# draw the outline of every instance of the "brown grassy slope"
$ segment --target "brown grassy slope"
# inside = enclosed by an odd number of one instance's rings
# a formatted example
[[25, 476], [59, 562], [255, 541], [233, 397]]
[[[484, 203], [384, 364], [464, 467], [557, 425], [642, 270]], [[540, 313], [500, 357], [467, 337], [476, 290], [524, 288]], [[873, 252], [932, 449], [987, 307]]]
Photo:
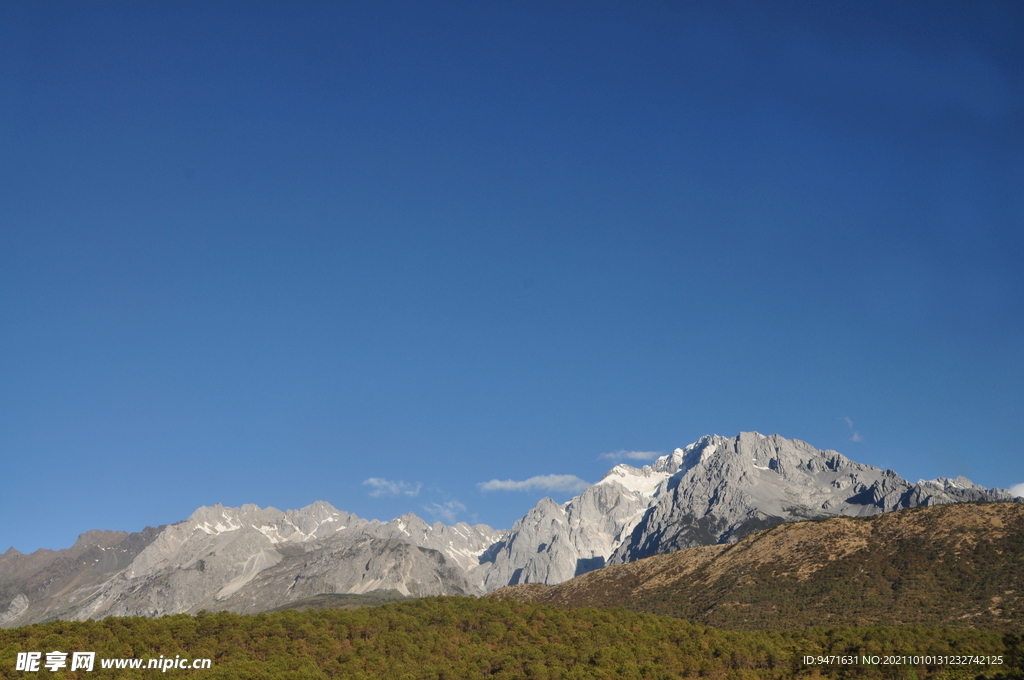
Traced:
[[693, 548], [588, 573], [557, 586], [521, 585], [498, 590], [488, 596], [567, 606], [625, 607], [640, 612], [671, 615], [727, 629], [792, 629], [815, 625], [913, 624], [973, 627], [1001, 631], [1024, 630], [1024, 503], [986, 503], [918, 508], [861, 519], [842, 518], [786, 524], [749, 536], [735, 544]]

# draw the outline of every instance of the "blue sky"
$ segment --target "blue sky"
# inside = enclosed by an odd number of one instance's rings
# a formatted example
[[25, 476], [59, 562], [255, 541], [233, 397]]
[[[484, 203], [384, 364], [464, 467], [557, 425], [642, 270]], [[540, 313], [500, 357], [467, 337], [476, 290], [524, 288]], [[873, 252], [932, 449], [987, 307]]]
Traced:
[[715, 3], [457, 3], [271, 4], [3, 3], [0, 8], [0, 449], [5, 471], [0, 502], [0, 549], [62, 548], [90, 528], [129, 530], [182, 520], [200, 505], [253, 503], [287, 509], [324, 499], [341, 509], [385, 520], [403, 513], [508, 526], [546, 493], [565, 501], [578, 479], [594, 483], [622, 452], [669, 452], [706, 434], [780, 433], [916, 479], [963, 474], [988, 487], [1024, 483], [1024, 13], [1019, 3]]

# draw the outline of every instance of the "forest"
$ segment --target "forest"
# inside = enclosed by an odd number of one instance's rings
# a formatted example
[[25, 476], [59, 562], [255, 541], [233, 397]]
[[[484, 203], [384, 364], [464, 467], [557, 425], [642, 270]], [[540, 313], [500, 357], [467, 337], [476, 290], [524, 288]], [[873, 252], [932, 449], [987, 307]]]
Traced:
[[[308, 609], [249, 615], [204, 612], [151, 619], [137, 617], [78, 622], [58, 621], [0, 631], [0, 677], [131, 678], [153, 677], [158, 669], [102, 669], [99, 660], [114, 658], [209, 658], [210, 669], [165, 671], [175, 677], [271, 679], [280, 678], [321, 678], [447, 680], [467, 678], [580, 678], [700, 678], [719, 679], [834, 678], [902, 680], [975, 680], [1022, 680], [1020, 636], [971, 629], [908, 626], [814, 627], [796, 631], [727, 631], [674, 618], [617, 609], [567, 608], [487, 598], [437, 597], [355, 609]], [[40, 669], [38, 674], [16, 670], [18, 652], [95, 651], [97, 662], [93, 671]], [[972, 657], [972, 663], [943, 663], [935, 657]], [[894, 664], [861, 662], [866, 657], [888, 657]], [[828, 658], [846, 657], [846, 663], [827, 663]]]

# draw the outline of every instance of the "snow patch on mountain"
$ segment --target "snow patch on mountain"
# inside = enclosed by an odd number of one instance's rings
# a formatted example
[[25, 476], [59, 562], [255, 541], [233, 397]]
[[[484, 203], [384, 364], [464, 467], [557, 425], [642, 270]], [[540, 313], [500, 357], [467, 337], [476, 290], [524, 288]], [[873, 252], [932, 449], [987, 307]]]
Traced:
[[[893, 471], [853, 462], [838, 452], [817, 449], [803, 441], [743, 432], [733, 439], [710, 435], [643, 466], [616, 465], [600, 480], [563, 504], [544, 497], [507, 532], [482, 525], [429, 523], [411, 513], [384, 523], [337, 510], [325, 502], [283, 512], [274, 508], [216, 506], [199, 508], [184, 522], [131, 535], [114, 532], [84, 533], [71, 552], [92, 570], [82, 582], [74, 571], [40, 602], [36, 593], [0, 570], [0, 592], [12, 593], [10, 602], [0, 602], [0, 624], [20, 625], [57, 616], [84, 619], [115, 615], [154, 616], [207, 609], [258, 612], [322, 593], [361, 593], [384, 588], [415, 596], [450, 594], [477, 595], [514, 583], [556, 584], [603, 566], [692, 546], [736, 541], [752, 531], [793, 520], [841, 515], [864, 516], [910, 507], [967, 501], [1011, 500], [1024, 495], [1024, 484], [1010, 491], [981, 487], [962, 477], [907, 482]], [[34, 558], [9, 551], [0, 558], [17, 565]]]
[[646, 497], [652, 497], [656, 495], [671, 475], [665, 471], [656, 471], [649, 465], [638, 468], [625, 464], [620, 464], [612, 468], [596, 485], [617, 484], [629, 491], [637, 492]]
[[619, 546], [609, 561], [616, 564], [692, 546], [735, 541], [753, 531], [787, 521], [840, 515], [865, 516], [916, 506], [975, 500], [1010, 500], [1008, 492], [979, 486], [962, 477], [911, 484], [892, 471], [854, 462], [834, 450], [818, 450], [805, 442], [751, 432], [732, 437], [706, 436], [683, 450], [683, 460], [665, 492], [658, 495], [633, 530], [632, 535]]

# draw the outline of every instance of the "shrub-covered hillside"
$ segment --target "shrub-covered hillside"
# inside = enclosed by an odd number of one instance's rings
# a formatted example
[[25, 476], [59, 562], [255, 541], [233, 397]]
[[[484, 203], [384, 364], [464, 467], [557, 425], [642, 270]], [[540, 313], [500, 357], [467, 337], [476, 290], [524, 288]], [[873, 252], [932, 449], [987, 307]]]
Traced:
[[555, 586], [527, 584], [500, 589], [489, 595], [563, 606], [624, 607], [644, 613], [674, 616], [722, 628], [741, 630], [787, 629], [798, 630], [814, 625], [914, 625], [970, 627], [1009, 633], [1024, 631], [1024, 503], [973, 503], [917, 508], [865, 518], [840, 518], [785, 524], [749, 536], [734, 544], [697, 547], [597, 570]]
[[974, 665], [949, 668], [936, 664], [883, 666], [857, 665], [803, 666], [803, 656], [875, 654], [990, 655], [1003, 653], [1003, 639], [998, 633], [967, 630], [915, 628], [820, 628], [797, 632], [738, 632], [722, 631], [676, 619], [621, 610], [567, 609], [513, 601], [464, 598], [432, 598], [354, 610], [308, 610], [246, 616], [227, 613], [173, 616], [156, 619], [133, 618], [83, 622], [60, 621], [0, 631], [0, 678], [47, 677], [98, 678], [152, 678], [159, 670], [102, 670], [98, 660], [94, 671], [24, 673], [14, 670], [18, 651], [96, 651], [98, 659], [119, 657], [212, 658], [210, 670], [168, 670], [169, 677], [234, 678], [364, 678], [368, 679], [557, 678], [762, 678], [821, 677], [881, 679], [969, 678], [1001, 669]]

